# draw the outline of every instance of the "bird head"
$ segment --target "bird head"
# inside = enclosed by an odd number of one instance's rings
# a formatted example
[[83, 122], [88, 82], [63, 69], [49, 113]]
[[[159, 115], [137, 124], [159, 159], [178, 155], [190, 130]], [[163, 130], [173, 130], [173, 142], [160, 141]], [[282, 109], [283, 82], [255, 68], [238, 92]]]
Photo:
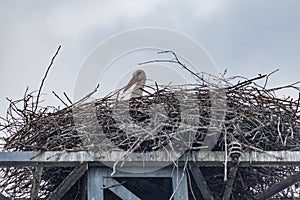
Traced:
[[133, 74], [131, 80], [129, 82], [124, 88], [123, 92], [126, 92], [131, 86], [135, 84], [139, 84], [141, 85], [145, 84], [146, 79], [146, 75], [144, 71], [142, 70], [136, 70]]

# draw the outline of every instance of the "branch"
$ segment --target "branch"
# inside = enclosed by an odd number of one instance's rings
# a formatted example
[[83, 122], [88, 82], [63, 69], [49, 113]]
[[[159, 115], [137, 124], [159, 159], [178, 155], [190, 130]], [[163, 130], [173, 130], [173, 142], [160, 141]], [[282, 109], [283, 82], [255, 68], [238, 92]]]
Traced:
[[39, 88], [37, 97], [36, 101], [35, 110], [34, 108], [34, 113], [36, 112], [38, 105], [39, 99], [42, 89], [43, 86], [46, 78], [51, 67], [52, 66], [55, 59], [58, 54], [60, 49], [61, 49], [61, 45], [60, 44], [55, 54], [52, 58], [50, 64], [47, 69], [45, 74], [42, 80], [41, 84]]
[[167, 51], [162, 51], [157, 53], [159, 54], [163, 54], [170, 53], [174, 56], [175, 60], [153, 60], [140, 63], [137, 64], [140, 65], [152, 63], [163, 62], [167, 63], [166, 62], [170, 63], [179, 64], [179, 65], [190, 73], [194, 76], [198, 78], [200, 80], [204, 82], [207, 82], [203, 79], [204, 78], [200, 76], [196, 73], [189, 69], [186, 65], [181, 62], [175, 52], [169, 50]]

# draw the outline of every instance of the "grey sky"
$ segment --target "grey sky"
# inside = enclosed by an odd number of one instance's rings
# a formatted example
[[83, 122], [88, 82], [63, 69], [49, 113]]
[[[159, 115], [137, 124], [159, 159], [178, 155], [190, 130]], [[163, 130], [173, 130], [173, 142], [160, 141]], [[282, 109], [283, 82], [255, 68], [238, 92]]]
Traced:
[[206, 0], [202, 1], [196, 0], [187, 1], [159, 0], [145, 1], [141, 0], [125, 1], [70, 1], [54, 0], [50, 1], [28, 0], [0, 0], [0, 45], [0, 91], [1, 95], [0, 104], [0, 114], [4, 114], [7, 103], [5, 96], [14, 99], [21, 97], [28, 85], [31, 90], [38, 89], [43, 75], [53, 55], [60, 44], [62, 48], [48, 77], [43, 92], [48, 94], [45, 98], [52, 106], [61, 104], [51, 93], [52, 89], [59, 94], [66, 92], [72, 97], [73, 89], [77, 74], [83, 61], [98, 44], [114, 34], [130, 29], [140, 27], [159, 27], [177, 30], [191, 37], [205, 47], [221, 71], [228, 69], [229, 74], [240, 75], [251, 77], [270, 72], [278, 68], [279, 72], [271, 78], [269, 85], [273, 86], [290, 83], [299, 80], [300, 25], [300, 1], [292, 0], [281, 1], [277, 0], [247, 0], [243, 1], [237, 0], [218, 1]]

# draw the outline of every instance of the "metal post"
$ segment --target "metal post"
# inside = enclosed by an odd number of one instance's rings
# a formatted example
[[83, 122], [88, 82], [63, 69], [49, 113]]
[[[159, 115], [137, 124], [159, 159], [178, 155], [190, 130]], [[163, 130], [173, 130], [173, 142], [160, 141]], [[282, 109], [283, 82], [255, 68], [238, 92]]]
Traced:
[[87, 194], [88, 198], [86, 199], [91, 200], [100, 200], [104, 199], [104, 195], [102, 187], [103, 187], [103, 172], [102, 174], [100, 169], [99, 171], [97, 168], [90, 168], [88, 171], [88, 192]]
[[[174, 196], [174, 200], [186, 200], [188, 199], [188, 195], [187, 178], [185, 171], [184, 173], [183, 167], [179, 167], [175, 169], [172, 175], [172, 178], [173, 192], [175, 192]], [[172, 170], [170, 167], [169, 170]]]

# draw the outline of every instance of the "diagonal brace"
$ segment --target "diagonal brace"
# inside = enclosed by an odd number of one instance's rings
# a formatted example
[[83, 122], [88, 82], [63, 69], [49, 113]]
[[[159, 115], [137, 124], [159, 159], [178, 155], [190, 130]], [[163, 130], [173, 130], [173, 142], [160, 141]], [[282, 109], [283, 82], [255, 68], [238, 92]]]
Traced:
[[189, 165], [189, 169], [192, 175], [193, 176], [197, 186], [200, 191], [202, 195], [203, 199], [208, 200], [212, 200], [214, 199], [212, 195], [211, 194], [205, 179], [201, 171], [198, 166], [194, 163], [190, 162]]
[[257, 200], [261, 200], [266, 199], [273, 196], [274, 195], [288, 187], [294, 184], [299, 181], [300, 181], [300, 172], [299, 172], [295, 174], [286, 178], [286, 179], [280, 182], [275, 184], [269, 188], [264, 192], [259, 194], [254, 197]]
[[87, 170], [88, 168], [88, 164], [86, 163], [80, 165], [69, 174], [63, 181], [55, 190], [48, 199], [49, 200], [58, 200], [62, 198], [68, 191], [81, 177]]

